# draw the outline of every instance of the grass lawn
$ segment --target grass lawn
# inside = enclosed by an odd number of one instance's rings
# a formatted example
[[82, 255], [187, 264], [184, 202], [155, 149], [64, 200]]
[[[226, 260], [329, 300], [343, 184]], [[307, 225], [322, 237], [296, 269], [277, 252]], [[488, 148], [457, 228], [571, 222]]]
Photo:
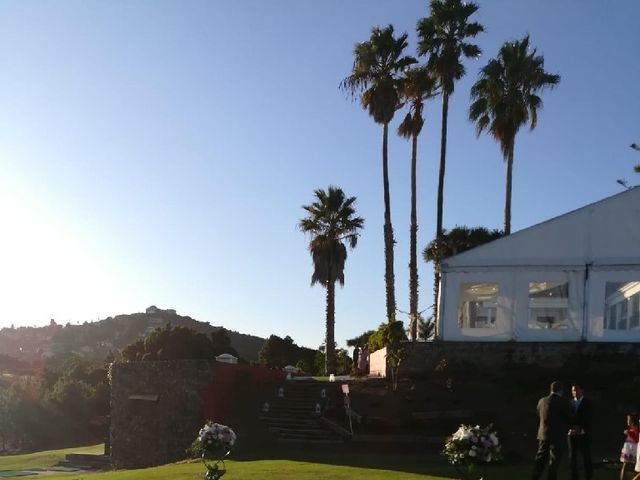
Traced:
[[[258, 479], [279, 480], [410, 480], [414, 479], [431, 480], [449, 480], [458, 478], [454, 469], [446, 464], [443, 458], [438, 456], [417, 454], [405, 455], [392, 454], [386, 455], [341, 454], [316, 452], [307, 455], [305, 459], [276, 459], [226, 462], [228, 471], [222, 480], [254, 480]], [[68, 480], [198, 480], [203, 478], [204, 466], [195, 460], [151, 468], [98, 473], [83, 472], [73, 473], [55, 473], [46, 477]], [[102, 445], [36, 453], [27, 455], [0, 457], [0, 470], [43, 468], [53, 465], [68, 453], [102, 453]], [[510, 480], [529, 477], [531, 472], [531, 464], [524, 463], [519, 465], [509, 465], [493, 466], [487, 469], [484, 478], [488, 480]], [[615, 470], [601, 470], [596, 471], [595, 480], [603, 480], [619, 477]], [[566, 462], [561, 471], [560, 478], [569, 477]], [[34, 477], [23, 477], [27, 480]]]
[[21, 469], [25, 470], [39, 468], [47, 468], [52, 466], [64, 459], [65, 455], [69, 453], [77, 453], [100, 454], [104, 453], [104, 444], [98, 444], [98, 445], [70, 448], [59, 450], [43, 451], [30, 454], [5, 456], [0, 456], [0, 470], [14, 470]]

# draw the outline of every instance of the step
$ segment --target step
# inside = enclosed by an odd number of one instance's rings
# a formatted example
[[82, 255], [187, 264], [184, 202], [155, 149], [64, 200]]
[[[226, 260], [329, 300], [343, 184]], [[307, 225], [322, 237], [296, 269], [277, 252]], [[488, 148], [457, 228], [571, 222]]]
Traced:
[[279, 437], [277, 442], [290, 443], [316, 443], [320, 444], [327, 445], [344, 442], [344, 440], [338, 437], [334, 438], [315, 438], [293, 437]]
[[314, 437], [323, 436], [332, 436], [334, 432], [327, 430], [319, 428], [318, 429], [300, 428], [301, 429], [296, 428], [280, 427], [282, 428], [274, 427], [270, 427], [268, 431], [276, 432], [284, 436], [291, 435], [310, 436]]
[[84, 469], [111, 469], [111, 462], [110, 457], [103, 455], [81, 454], [76, 454], [72, 453], [65, 456], [65, 460], [58, 463], [59, 466], [72, 467], [76, 467]]
[[288, 419], [267, 419], [261, 420], [269, 426], [273, 425], [277, 425], [303, 427], [312, 427], [319, 424], [318, 422], [311, 420], [299, 420], [287, 418]]

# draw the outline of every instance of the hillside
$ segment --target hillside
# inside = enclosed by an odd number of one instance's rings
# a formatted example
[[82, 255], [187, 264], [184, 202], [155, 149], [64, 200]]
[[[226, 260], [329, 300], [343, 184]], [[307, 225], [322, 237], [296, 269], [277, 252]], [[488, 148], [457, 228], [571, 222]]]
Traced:
[[[123, 314], [94, 322], [85, 322], [80, 325], [58, 325], [53, 321], [46, 327], [0, 328], [0, 356], [5, 355], [21, 362], [35, 362], [56, 355], [72, 352], [91, 360], [103, 361], [110, 353], [117, 356], [121, 350], [136, 339], [145, 337], [156, 328], [169, 323], [175, 326], [182, 326], [204, 333], [209, 333], [222, 327], [199, 321], [187, 316], [178, 315], [175, 310], [169, 309], [164, 310], [151, 306], [143, 313]], [[265, 340], [259, 337], [240, 333], [233, 331], [228, 331], [232, 346], [242, 358], [248, 361], [257, 361], [259, 351]]]

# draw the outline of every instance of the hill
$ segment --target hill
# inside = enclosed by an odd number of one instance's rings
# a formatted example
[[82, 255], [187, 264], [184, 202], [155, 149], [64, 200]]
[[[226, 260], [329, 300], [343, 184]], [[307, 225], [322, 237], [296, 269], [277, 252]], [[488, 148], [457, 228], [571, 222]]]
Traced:
[[[207, 334], [223, 327], [196, 320], [188, 316], [178, 315], [174, 309], [160, 309], [152, 305], [143, 313], [123, 314], [93, 322], [85, 322], [80, 325], [58, 325], [52, 320], [49, 326], [41, 327], [4, 328], [0, 330], [0, 354], [24, 362], [35, 362], [61, 354], [74, 353], [91, 360], [102, 361], [110, 354], [117, 357], [122, 349], [139, 338], [144, 338], [155, 329], [169, 323], [175, 326], [182, 326]], [[242, 358], [248, 361], [257, 361], [259, 351], [266, 339], [258, 337], [227, 330], [232, 346]]]

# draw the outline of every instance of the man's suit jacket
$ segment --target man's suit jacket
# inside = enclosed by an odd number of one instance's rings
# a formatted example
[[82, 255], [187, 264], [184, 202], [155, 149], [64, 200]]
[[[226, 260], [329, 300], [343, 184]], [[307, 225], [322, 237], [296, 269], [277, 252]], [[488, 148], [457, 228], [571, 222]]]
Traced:
[[575, 400], [572, 401], [572, 409], [571, 428], [576, 427], [584, 433], [589, 433], [590, 421], [592, 410], [591, 404], [589, 400], [583, 396], [581, 401], [577, 409], [575, 407]]
[[541, 398], [538, 403], [537, 408], [539, 419], [539, 425], [537, 439], [550, 441], [556, 443], [561, 442], [566, 443], [567, 435], [572, 417], [572, 406], [568, 400], [552, 392], [549, 396]]

